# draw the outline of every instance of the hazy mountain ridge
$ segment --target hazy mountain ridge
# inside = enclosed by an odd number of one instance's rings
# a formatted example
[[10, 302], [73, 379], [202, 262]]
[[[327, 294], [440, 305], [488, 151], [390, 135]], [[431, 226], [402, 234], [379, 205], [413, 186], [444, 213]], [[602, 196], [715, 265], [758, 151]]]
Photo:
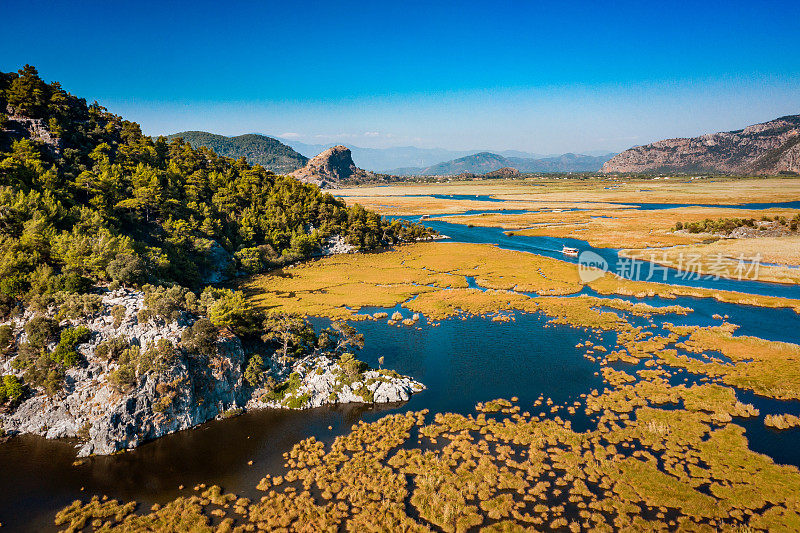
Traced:
[[[352, 154], [353, 159], [356, 165], [370, 171], [390, 174], [405, 175], [430, 166], [480, 153], [491, 153], [509, 158], [542, 159], [558, 157], [562, 154], [545, 154], [513, 150], [452, 150], [437, 148], [422, 148], [411, 146], [380, 148], [366, 148], [347, 144]], [[309, 144], [298, 141], [277, 136], [279, 140], [307, 157], [312, 157], [340, 143], [316, 144]], [[584, 154], [594, 156], [605, 155], [610, 152], [600, 151], [593, 151]]]
[[186, 131], [166, 136], [170, 140], [181, 138], [195, 148], [206, 146], [220, 155], [237, 159], [245, 157], [250, 164], [258, 164], [278, 174], [286, 174], [303, 167], [310, 159], [274, 138], [256, 134], [248, 134], [230, 137], [202, 131]]
[[466, 173], [478, 175], [496, 171], [502, 168], [512, 168], [522, 172], [590, 172], [600, 170], [603, 164], [613, 156], [611, 153], [599, 156], [567, 153], [562, 155], [540, 158], [506, 157], [497, 153], [487, 152], [482, 152], [427, 167], [397, 168], [387, 173], [399, 175], [455, 175]]
[[707, 172], [729, 174], [775, 174], [800, 172], [800, 115], [789, 115], [767, 122], [753, 125], [743, 129], [704, 135], [699, 137], [668, 139], [626, 150], [605, 163], [602, 170], [607, 173], [686, 172]]

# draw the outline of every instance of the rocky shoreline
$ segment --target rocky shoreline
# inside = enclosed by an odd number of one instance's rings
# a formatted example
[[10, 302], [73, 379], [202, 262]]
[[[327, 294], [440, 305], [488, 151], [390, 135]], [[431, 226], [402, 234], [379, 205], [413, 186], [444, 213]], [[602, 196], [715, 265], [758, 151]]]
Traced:
[[[89, 340], [74, 347], [82, 362], [66, 371], [61, 389], [51, 396], [38, 388], [29, 386], [25, 396], [15, 408], [0, 415], [0, 425], [7, 436], [28, 433], [50, 438], [76, 438], [80, 440], [78, 454], [81, 458], [92, 454], [105, 455], [134, 448], [145, 442], [219, 418], [253, 409], [276, 408], [302, 409], [337, 403], [378, 403], [407, 401], [410, 395], [423, 389], [423, 384], [390, 371], [363, 369], [355, 373], [344, 371], [341, 361], [331, 354], [316, 354], [284, 365], [271, 357], [267, 362], [279, 385], [272, 390], [250, 386], [244, 376], [248, 357], [240, 339], [225, 327], [219, 331], [212, 353], [201, 354], [182, 341], [182, 335], [200, 318], [181, 311], [171, 320], [160, 318], [143, 319], [145, 294], [139, 291], [120, 289], [103, 294], [99, 311], [89, 318], [61, 321], [63, 327], [83, 326], [89, 330]], [[164, 341], [175, 348], [168, 365], [161, 363], [137, 378], [129, 389], [120, 389], [113, 379], [123, 363], [106, 356], [104, 349], [97, 349], [117, 339], [124, 339], [125, 345], [144, 352]], [[22, 377], [25, 373], [14, 367], [12, 356], [0, 361], [0, 374]], [[18, 344], [27, 341], [24, 325], [33, 316], [27, 312], [13, 328]]]

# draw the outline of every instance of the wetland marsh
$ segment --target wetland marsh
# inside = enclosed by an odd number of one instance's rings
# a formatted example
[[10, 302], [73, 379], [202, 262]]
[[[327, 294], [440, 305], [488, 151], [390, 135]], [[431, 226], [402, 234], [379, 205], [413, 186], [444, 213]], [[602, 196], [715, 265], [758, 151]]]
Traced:
[[[121, 456], [95, 457], [73, 467], [68, 443], [19, 438], [0, 446], [0, 462], [8, 475], [23, 480], [20, 499], [0, 509], [2, 521], [13, 528], [51, 526], [58, 507], [57, 528], [138, 530], [148, 528], [243, 530], [267, 529], [463, 531], [663, 529], [676, 530], [794, 530], [800, 527], [800, 432], [795, 421], [800, 412], [800, 291], [793, 280], [682, 279], [669, 269], [662, 280], [625, 279], [614, 274], [620, 250], [635, 241], [637, 248], [678, 245], [709, 246], [707, 236], [683, 236], [670, 230], [676, 217], [688, 220], [732, 216], [731, 212], [794, 214], [793, 200], [800, 191], [800, 179], [614, 184], [493, 182], [352, 189], [341, 193], [387, 215], [419, 220], [450, 237], [449, 241], [401, 246], [378, 253], [327, 257], [244, 280], [240, 286], [253, 304], [265, 309], [306, 314], [320, 327], [333, 319], [348, 319], [367, 340], [359, 357], [374, 367], [381, 364], [423, 382], [428, 388], [405, 403], [374, 408], [332, 407], [303, 411], [261, 411], [168, 436]], [[560, 254], [564, 245], [594, 251], [609, 261], [610, 271], [588, 282], [581, 279], [576, 263]], [[62, 481], [45, 490], [29, 475], [46, 464], [49, 475]], [[765, 240], [771, 263], [786, 260], [780, 240]], [[564, 227], [580, 223], [592, 228], [578, 239]], [[633, 207], [646, 198], [670, 206], [646, 210]], [[118, 474], [139, 465], [135, 480]], [[756, 247], [753, 238], [735, 246]]]

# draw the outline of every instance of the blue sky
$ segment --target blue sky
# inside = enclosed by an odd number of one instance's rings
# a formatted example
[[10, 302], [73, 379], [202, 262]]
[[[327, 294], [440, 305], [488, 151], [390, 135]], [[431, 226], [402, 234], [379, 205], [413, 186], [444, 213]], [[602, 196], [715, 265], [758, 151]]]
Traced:
[[663, 138], [733, 129], [800, 111], [800, 1], [613, 2], [520, 2], [328, 2], [53, 2], [0, 0], [0, 71], [10, 71], [30, 62], [46, 80], [58, 80], [71, 93], [94, 100], [140, 124], [149, 135], [197, 128], [229, 135], [250, 132], [284, 135], [313, 143], [339, 142], [374, 147], [410, 145], [459, 149], [515, 149], [543, 153], [621, 149]]

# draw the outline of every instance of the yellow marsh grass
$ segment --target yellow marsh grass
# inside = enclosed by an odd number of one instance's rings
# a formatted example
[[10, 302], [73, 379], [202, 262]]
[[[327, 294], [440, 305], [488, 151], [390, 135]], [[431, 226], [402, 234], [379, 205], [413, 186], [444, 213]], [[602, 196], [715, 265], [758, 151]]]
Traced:
[[398, 247], [394, 250], [373, 254], [354, 254], [329, 257], [247, 279], [241, 285], [252, 303], [262, 308], [325, 316], [347, 316], [353, 313], [345, 307], [356, 309], [363, 306], [391, 307], [414, 296], [446, 288], [466, 288], [465, 276], [474, 276], [479, 284], [490, 288], [507, 290], [516, 289], [521, 291], [552, 295], [578, 292], [582, 287], [574, 265], [549, 258], [503, 250], [490, 245], [482, 245], [447, 243], [422, 243]]
[[376, 187], [359, 187], [336, 190], [336, 196], [381, 197], [408, 195], [454, 194], [465, 195], [489, 195], [502, 199], [527, 202], [584, 202], [661, 203], [734, 204], [742, 203], [795, 201], [800, 195], [800, 178], [739, 179], [717, 178], [710, 180], [691, 180], [684, 178], [674, 178], [667, 180], [625, 180], [613, 181], [605, 176], [597, 179], [583, 180], [537, 178], [522, 180], [477, 180], [431, 184], [398, 184]]
[[693, 353], [720, 352], [734, 363], [730, 364], [717, 361], [706, 362], [682, 356], [661, 354], [669, 365], [685, 367], [689, 371], [721, 377], [725, 383], [741, 388], [750, 389], [757, 394], [782, 399], [800, 399], [800, 346], [790, 343], [766, 340], [750, 336], [733, 336], [731, 326], [706, 327], [674, 326], [670, 330], [680, 334], [689, 334], [689, 338], [676, 346]]
[[523, 187], [519, 187], [512, 192], [506, 193], [499, 189], [495, 196], [502, 199], [537, 201], [585, 201], [618, 202], [633, 204], [640, 203], [729, 204], [795, 201], [800, 194], [800, 178], [740, 179], [689, 180], [678, 178], [667, 180], [627, 180], [610, 184], [607, 180], [593, 181], [566, 180], [559, 182], [551, 182], [539, 187], [532, 187], [526, 192]]
[[[685, 271], [687, 261], [691, 258], [696, 261], [698, 273], [702, 275], [719, 275], [723, 277], [737, 278], [737, 268], [740, 258], [750, 262], [759, 254], [761, 263], [773, 263], [796, 266], [800, 264], [800, 236], [793, 236], [737, 239], [725, 239], [706, 244], [696, 244], [667, 249], [620, 250], [621, 256], [651, 261], [674, 268], [681, 266]], [[800, 283], [800, 269], [787, 267], [761, 264], [757, 270], [758, 280], [783, 283]], [[744, 272], [745, 279], [753, 279], [754, 271], [748, 277], [746, 268]]]
[[800, 314], [800, 300], [777, 297], [748, 294], [731, 291], [689, 287], [642, 281], [636, 281], [621, 278], [608, 272], [605, 276], [588, 284], [594, 290], [603, 295], [623, 295], [641, 297], [659, 296], [665, 298], [672, 298], [683, 296], [702, 298], [713, 298], [722, 302], [757, 306], [762, 307], [791, 308]]
[[383, 215], [413, 215], [459, 213], [471, 210], [490, 210], [494, 211], [510, 209], [525, 209], [530, 210], [560, 208], [568, 207], [586, 209], [616, 209], [632, 206], [621, 206], [614, 204], [586, 202], [578, 202], [568, 205], [560, 203], [546, 202], [510, 201], [502, 203], [477, 200], [436, 198], [429, 196], [412, 197], [392, 196], [348, 196], [343, 198], [348, 205], [359, 204], [366, 208], [376, 211]]
[[[408, 307], [431, 317], [451, 316], [456, 309], [479, 314], [506, 309], [528, 309], [531, 304], [521, 295], [485, 294], [479, 291], [451, 292], [442, 289], [467, 289], [466, 276], [473, 276], [481, 286], [504, 291], [532, 292], [545, 296], [573, 295], [583, 287], [574, 264], [533, 254], [504, 250], [491, 245], [447, 243], [418, 243], [375, 254], [354, 254], [329, 257], [243, 280], [241, 286], [251, 302], [260, 308], [336, 318], [352, 316], [365, 306], [391, 307], [417, 296], [416, 303], [409, 303]], [[772, 307], [789, 307], [800, 309], [800, 302], [789, 299], [631, 281], [609, 274], [589, 285], [599, 293], [641, 296], [656, 295], [667, 297], [684, 296], [711, 297], [722, 301]]]
[[635, 248], [662, 247], [698, 243], [715, 237], [705, 234], [674, 233], [671, 229], [677, 221], [688, 222], [722, 218], [759, 218], [765, 214], [772, 216], [781, 215], [790, 218], [799, 211], [782, 209], [750, 210], [698, 207], [684, 207], [672, 209], [645, 211], [626, 209], [579, 211], [555, 213], [460, 215], [446, 218], [448, 222], [453, 223], [500, 227], [511, 230], [516, 234], [526, 236], [549, 236], [581, 239], [596, 247], [618, 247]]
[[414, 196], [410, 197], [396, 196], [342, 196], [348, 205], [359, 204], [366, 208], [374, 210], [383, 215], [412, 215], [460, 213], [471, 210], [500, 211], [510, 209], [524, 209], [528, 210], [573, 208], [588, 209], [617, 209], [633, 207], [608, 203], [588, 202], [576, 202], [567, 204], [557, 202], [509, 201], [501, 203], [480, 200], [435, 198], [431, 196]]

